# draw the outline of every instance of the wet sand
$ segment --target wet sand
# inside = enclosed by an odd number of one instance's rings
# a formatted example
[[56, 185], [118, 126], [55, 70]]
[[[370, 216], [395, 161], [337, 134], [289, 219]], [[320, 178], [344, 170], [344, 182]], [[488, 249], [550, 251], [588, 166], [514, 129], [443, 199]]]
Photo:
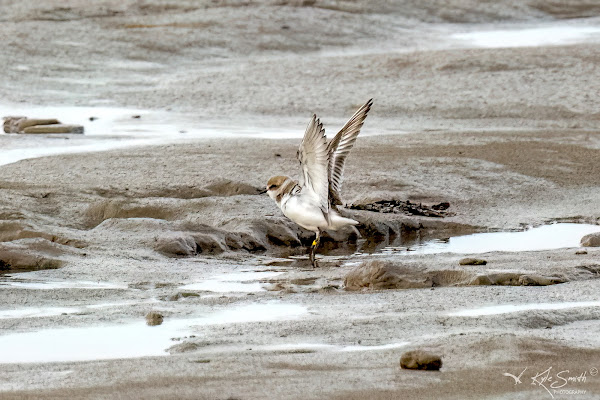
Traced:
[[[563, 8], [501, 2], [491, 11], [475, 6], [466, 10], [461, 2], [405, 8], [379, 3], [318, 3], [308, 6], [263, 4], [213, 4], [204, 11], [195, 3], [109, 2], [95, 11], [76, 1], [69, 5], [9, 5], [1, 29], [14, 38], [3, 61], [7, 75], [0, 82], [11, 105], [49, 104], [69, 106], [107, 104], [185, 116], [187, 126], [247, 126], [253, 129], [297, 131], [300, 138], [310, 115], [317, 112], [331, 135], [364, 100], [375, 96], [375, 104], [346, 167], [343, 197], [348, 205], [393, 198], [428, 205], [450, 202], [450, 216], [436, 218], [355, 212], [376, 234], [337, 250], [333, 242], [324, 243], [320, 268], [312, 270], [302, 257], [312, 237], [286, 222], [271, 199], [258, 193], [272, 174], [297, 175], [297, 139], [199, 138], [161, 145], [27, 159], [0, 167], [0, 255], [15, 266], [0, 278], [0, 340], [17, 354], [0, 353], [0, 398], [240, 398], [314, 399], [469, 398], [550, 398], [549, 390], [586, 390], [578, 399], [600, 395], [599, 355], [598, 249], [588, 247], [587, 254], [575, 255], [578, 248], [475, 254], [374, 253], [385, 245], [487, 231], [514, 230], [555, 222], [600, 223], [600, 132], [596, 130], [598, 99], [596, 57], [598, 40], [558, 46], [488, 49], [451, 42], [448, 33], [563, 22], [568, 18], [595, 16], [596, 8], [573, 2]], [[388, 263], [401, 272], [407, 289], [349, 290], [344, 280], [355, 268], [375, 262]], [[400, 370], [400, 355], [410, 349], [427, 349], [443, 356], [441, 372]], [[558, 388], [531, 379], [552, 367], [548, 376], [587, 376]], [[56, 350], [27, 358], [28, 340]], [[158, 327], [146, 326], [144, 316], [151, 311], [161, 312], [165, 321]], [[487, 265], [460, 266], [459, 260], [470, 255], [487, 260]], [[35, 47], [51, 29], [57, 37], [43, 48]], [[527, 366], [520, 385], [504, 373], [519, 375]], [[74, 345], [51, 338], [62, 332]], [[574, 394], [553, 392], [554, 398], [572, 398]], [[136, 352], [126, 343], [147, 343]], [[11, 147], [18, 138], [0, 135]], [[592, 18], [567, 23], [594, 24]]]

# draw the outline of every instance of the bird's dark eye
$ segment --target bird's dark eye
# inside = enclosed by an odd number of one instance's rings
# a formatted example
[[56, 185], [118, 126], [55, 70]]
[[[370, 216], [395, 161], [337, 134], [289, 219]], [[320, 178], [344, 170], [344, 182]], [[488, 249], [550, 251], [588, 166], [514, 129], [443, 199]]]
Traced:
[[277, 185], [273, 184], [269, 186], [268, 189], [269, 190], [271, 190], [277, 187]]

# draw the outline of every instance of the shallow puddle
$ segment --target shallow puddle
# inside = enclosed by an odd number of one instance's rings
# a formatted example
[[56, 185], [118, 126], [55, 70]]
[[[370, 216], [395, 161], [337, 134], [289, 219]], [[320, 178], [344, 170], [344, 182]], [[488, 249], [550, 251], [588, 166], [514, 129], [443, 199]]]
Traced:
[[237, 273], [228, 273], [212, 277], [203, 281], [182, 286], [178, 289], [187, 290], [206, 291], [222, 293], [235, 292], [241, 292], [248, 293], [265, 291], [262, 285], [259, 281], [268, 278], [274, 277], [282, 274], [285, 272], [269, 271], [245, 271]]
[[16, 319], [27, 318], [46, 317], [62, 315], [67, 314], [73, 314], [78, 313], [82, 311], [82, 309], [73, 307], [28, 307], [26, 308], [17, 309], [11, 310], [0, 310], [0, 319]]
[[78, 328], [47, 329], [38, 331], [0, 336], [0, 363], [60, 362], [65, 361], [79, 361], [164, 355], [164, 349], [169, 346], [171, 338], [178, 335], [185, 334], [185, 326], [175, 323], [152, 327], [147, 327], [144, 321], [115, 326]]
[[452, 38], [468, 42], [476, 47], [493, 48], [526, 47], [554, 45], [561, 45], [579, 43], [595, 38], [600, 34], [600, 27], [590, 26], [565, 26], [539, 27], [533, 28], [481, 31], [453, 34]]
[[177, 143], [204, 138], [218, 138], [251, 136], [265, 138], [302, 138], [303, 129], [288, 130], [207, 123], [199, 124], [192, 116], [167, 112], [111, 107], [61, 107], [26, 105], [0, 105], [0, 118], [6, 116], [26, 116], [30, 118], [55, 118], [64, 123], [83, 125], [85, 134], [5, 134], [0, 131], [3, 147], [0, 159], [0, 166], [26, 159], [55, 155], [113, 150], [135, 146], [158, 145]]
[[12, 319], [35, 318], [49, 317], [63, 315], [76, 314], [98, 309], [133, 305], [144, 304], [157, 303], [159, 299], [150, 299], [143, 301], [131, 301], [115, 303], [103, 303], [74, 307], [28, 307], [9, 310], [0, 310], [0, 319]]
[[564, 223], [559, 223], [527, 229], [526, 231], [481, 233], [452, 237], [447, 240], [435, 240], [412, 245], [390, 246], [381, 249], [381, 254], [433, 254], [442, 253], [475, 254], [497, 251], [504, 252], [536, 251], [579, 247], [581, 238], [589, 233], [600, 232], [600, 225]]
[[594, 307], [600, 307], [600, 301], [586, 301], [584, 302], [571, 302], [549, 303], [536, 303], [512, 305], [501, 305], [485, 307], [480, 308], [463, 310], [449, 313], [450, 316], [455, 316], [474, 317], [490, 315], [494, 315], [536, 310], [560, 310], [573, 308]]
[[141, 317], [139, 321], [119, 325], [76, 328], [45, 329], [33, 332], [18, 333], [0, 336], [0, 363], [60, 362], [142, 357], [167, 355], [165, 350], [174, 344], [171, 338], [184, 336], [193, 333], [195, 326], [286, 320], [297, 319], [307, 312], [306, 308], [299, 305], [273, 302], [262, 304], [251, 304], [218, 311], [199, 318], [181, 319], [166, 318], [162, 325], [148, 327]]
[[128, 285], [106, 282], [78, 281], [44, 281], [24, 280], [19, 278], [15, 278], [11, 276], [7, 276], [5, 280], [0, 281], [0, 287], [6, 286], [10, 287], [27, 289], [38, 290], [72, 289], [127, 289]]

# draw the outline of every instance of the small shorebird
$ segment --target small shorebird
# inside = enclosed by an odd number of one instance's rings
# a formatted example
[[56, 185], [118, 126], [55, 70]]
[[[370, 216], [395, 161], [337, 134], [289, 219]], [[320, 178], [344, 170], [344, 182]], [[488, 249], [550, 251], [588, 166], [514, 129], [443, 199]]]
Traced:
[[359, 224], [355, 220], [341, 216], [338, 211], [338, 206], [342, 205], [340, 194], [345, 160], [353, 146], [372, 104], [372, 99], [361, 107], [356, 112], [328, 144], [323, 127], [318, 118], [314, 114], [309, 124], [297, 154], [302, 173], [299, 183], [286, 176], [277, 176], [270, 178], [267, 184], [267, 193], [278, 205], [284, 215], [305, 229], [315, 232], [316, 237], [311, 246], [309, 257], [312, 266], [317, 267], [315, 253], [320, 241], [320, 235], [323, 230], [337, 230], [343, 227]]

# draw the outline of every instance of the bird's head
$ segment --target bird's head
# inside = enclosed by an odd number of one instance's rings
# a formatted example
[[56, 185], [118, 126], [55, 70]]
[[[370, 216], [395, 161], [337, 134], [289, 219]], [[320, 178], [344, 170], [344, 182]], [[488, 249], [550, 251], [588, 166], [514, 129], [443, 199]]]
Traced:
[[291, 181], [290, 177], [284, 176], [276, 176], [269, 179], [267, 183], [266, 189], [269, 196], [274, 200], [278, 202], [281, 198], [282, 192], [284, 188], [287, 181]]

